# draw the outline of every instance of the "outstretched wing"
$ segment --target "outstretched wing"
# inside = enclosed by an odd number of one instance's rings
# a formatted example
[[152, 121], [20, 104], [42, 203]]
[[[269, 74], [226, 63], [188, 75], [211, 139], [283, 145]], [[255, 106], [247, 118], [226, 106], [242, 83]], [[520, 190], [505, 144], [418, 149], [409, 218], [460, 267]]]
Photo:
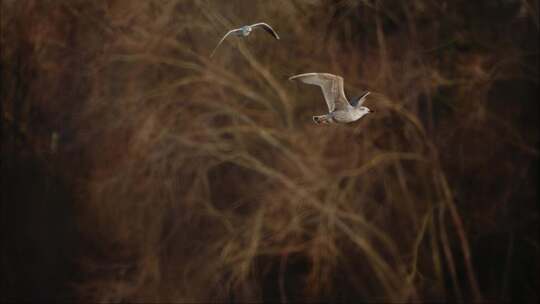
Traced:
[[237, 32], [241, 31], [241, 29], [235, 29], [231, 30], [224, 35], [212, 52], [210, 56], [211, 57], [212, 57], [217, 49], [221, 44], [229, 35], [234, 33]]
[[262, 22], [260, 23], [256, 23], [251, 25], [250, 27], [254, 28], [259, 27], [263, 28], [265, 31], [272, 35], [275, 39], [279, 40], [280, 39], [276, 31], [269, 25], [266, 23]]
[[336, 110], [345, 110], [350, 106], [347, 100], [345, 95], [344, 90], [343, 78], [332, 74], [324, 73], [304, 73], [306, 74], [301, 74], [290, 77], [289, 80], [299, 80], [305, 83], [319, 86], [322, 90], [325, 99], [330, 113]]
[[359, 97], [352, 100], [351, 99], [351, 104], [353, 107], [357, 107], [362, 106], [362, 105], [365, 101], [367, 96], [372, 92], [368, 91]]

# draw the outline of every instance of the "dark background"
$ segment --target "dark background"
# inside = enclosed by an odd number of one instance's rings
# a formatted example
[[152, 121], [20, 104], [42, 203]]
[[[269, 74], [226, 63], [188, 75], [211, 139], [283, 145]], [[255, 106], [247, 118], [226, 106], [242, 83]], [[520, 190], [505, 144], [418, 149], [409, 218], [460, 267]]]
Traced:
[[[357, 1], [191, 1], [185, 0], [112, 1], [1, 1], [1, 241], [1, 302], [40, 301], [124, 302], [263, 301], [496, 301], [537, 302], [539, 281], [538, 200], [539, 5], [537, 1]], [[377, 112], [350, 125], [318, 126], [310, 118], [327, 110], [318, 88], [286, 81], [289, 76], [306, 72], [327, 72], [344, 76], [347, 96], [359, 96], [365, 89], [373, 92], [365, 104]], [[280, 42], [256, 30], [245, 40], [231, 39], [222, 45], [212, 60], [207, 57], [227, 28], [262, 21], [270, 23], [281, 36]]]

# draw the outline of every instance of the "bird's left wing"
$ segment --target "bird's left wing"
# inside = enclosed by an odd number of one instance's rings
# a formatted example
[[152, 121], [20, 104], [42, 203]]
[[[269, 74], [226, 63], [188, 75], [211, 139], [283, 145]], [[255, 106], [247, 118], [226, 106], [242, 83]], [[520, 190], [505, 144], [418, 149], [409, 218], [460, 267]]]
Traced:
[[221, 44], [230, 34], [240, 31], [240, 29], [235, 29], [231, 30], [224, 35], [212, 52], [210, 56], [211, 57], [212, 57], [217, 49]]
[[251, 25], [252, 28], [260, 27], [262, 28], [270, 34], [276, 39], [278, 40], [280, 39], [278, 34], [277, 33], [271, 26], [266, 23], [262, 22], [258, 23], [256, 23]]

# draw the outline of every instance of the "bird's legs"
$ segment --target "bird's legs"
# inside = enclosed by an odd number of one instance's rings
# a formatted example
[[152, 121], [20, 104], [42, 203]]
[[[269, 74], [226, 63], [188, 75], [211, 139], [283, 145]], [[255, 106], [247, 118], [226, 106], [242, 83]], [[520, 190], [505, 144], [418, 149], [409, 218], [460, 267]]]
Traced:
[[326, 115], [313, 116], [313, 119], [315, 123], [319, 124], [321, 123], [328, 124], [334, 121], [331, 115], [330, 114], [326, 114]]

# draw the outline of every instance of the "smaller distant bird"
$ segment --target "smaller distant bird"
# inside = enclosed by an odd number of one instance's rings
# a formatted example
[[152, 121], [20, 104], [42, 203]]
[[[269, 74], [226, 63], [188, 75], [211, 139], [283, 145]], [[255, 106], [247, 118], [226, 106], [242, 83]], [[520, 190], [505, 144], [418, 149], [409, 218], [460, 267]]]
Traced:
[[231, 30], [224, 35], [212, 52], [210, 56], [211, 57], [212, 57], [217, 49], [220, 45], [229, 35], [233, 35], [241, 37], [246, 37], [251, 33], [254, 28], [258, 28], [258, 27], [263, 29], [270, 34], [276, 39], [278, 40], [280, 39], [277, 33], [271, 26], [266, 23], [262, 22], [258, 23], [257, 23], [250, 25], [246, 25], [236, 29]]
[[370, 92], [368, 91], [358, 98], [353, 99], [349, 102], [344, 92], [344, 82], [342, 77], [327, 73], [306, 73], [290, 77], [289, 80], [299, 80], [305, 83], [320, 86], [328, 107], [329, 113], [324, 115], [314, 116], [313, 117], [314, 122], [318, 124], [321, 123], [347, 123], [359, 120], [361, 118], [366, 114], [375, 112], [362, 105], [365, 101]]

